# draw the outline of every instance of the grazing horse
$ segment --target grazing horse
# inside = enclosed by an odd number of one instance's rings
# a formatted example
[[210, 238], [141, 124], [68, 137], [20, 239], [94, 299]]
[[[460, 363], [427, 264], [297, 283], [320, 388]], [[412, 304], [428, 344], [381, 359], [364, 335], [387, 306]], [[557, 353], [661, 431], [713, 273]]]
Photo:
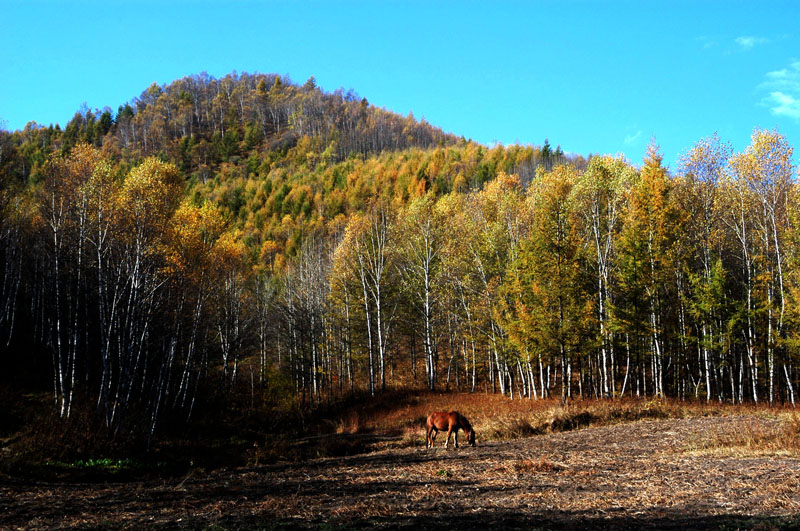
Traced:
[[447, 437], [444, 448], [448, 448], [451, 433], [455, 432], [455, 447], [458, 448], [458, 430], [462, 428], [467, 438], [467, 443], [475, 447], [475, 432], [467, 418], [454, 410], [449, 412], [433, 412], [427, 419], [427, 428], [426, 439], [428, 448], [433, 447], [435, 438], [439, 431], [447, 429]]

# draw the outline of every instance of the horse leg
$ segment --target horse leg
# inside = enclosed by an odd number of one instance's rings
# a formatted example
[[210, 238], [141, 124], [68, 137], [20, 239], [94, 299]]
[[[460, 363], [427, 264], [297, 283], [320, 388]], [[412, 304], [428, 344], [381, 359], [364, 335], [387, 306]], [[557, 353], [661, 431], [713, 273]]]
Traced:
[[458, 428], [457, 428], [454, 433], [455, 444], [455, 448], [458, 448]]
[[452, 429], [450, 428], [448, 428], [447, 439], [446, 438], [445, 448], [448, 448], [449, 444], [450, 436], [451, 438]]

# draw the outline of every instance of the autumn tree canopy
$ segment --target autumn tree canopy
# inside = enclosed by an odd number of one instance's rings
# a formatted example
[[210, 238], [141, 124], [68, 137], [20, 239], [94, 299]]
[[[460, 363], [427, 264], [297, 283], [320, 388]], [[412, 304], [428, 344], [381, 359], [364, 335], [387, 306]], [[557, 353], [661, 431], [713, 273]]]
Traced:
[[149, 89], [116, 111], [81, 109], [64, 129], [30, 124], [22, 131], [0, 133], [0, 355], [12, 373], [45, 374], [58, 415], [67, 418], [90, 404], [104, 428], [115, 433], [143, 425], [151, 439], [165, 418], [191, 421], [198, 399], [224, 400], [245, 384], [252, 400], [291, 399], [310, 407], [361, 390], [374, 394], [397, 386], [479, 390], [535, 398], [662, 396], [738, 402], [794, 402], [798, 383], [800, 215], [797, 208], [798, 183], [792, 148], [778, 131], [755, 130], [749, 146], [737, 154], [716, 136], [697, 141], [671, 175], [654, 144], [639, 167], [622, 158], [568, 156], [553, 146], [484, 146], [447, 134], [425, 122], [379, 109], [351, 92], [324, 93], [311, 78], [303, 86], [277, 75], [233, 74], [218, 80], [201, 74]]

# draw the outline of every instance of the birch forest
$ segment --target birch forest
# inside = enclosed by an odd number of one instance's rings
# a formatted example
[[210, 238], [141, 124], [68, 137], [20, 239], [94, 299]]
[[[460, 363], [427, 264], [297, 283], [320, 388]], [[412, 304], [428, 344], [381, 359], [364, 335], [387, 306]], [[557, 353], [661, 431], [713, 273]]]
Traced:
[[234, 73], [218, 80], [203, 73], [149, 89], [116, 109], [81, 109], [64, 128], [30, 123], [21, 131], [0, 131], [0, 357], [6, 379], [48, 387], [56, 414], [67, 419], [77, 409], [94, 411], [102, 428], [116, 432], [143, 426], [151, 439], [164, 422], [191, 422], [201, 405], [237, 394], [257, 403], [288, 400], [311, 409], [360, 393], [378, 394], [392, 387], [505, 394], [513, 399], [655, 397], [735, 403], [795, 404], [800, 370], [800, 187], [791, 144], [776, 130], [754, 130], [749, 145], [738, 152], [715, 134], [689, 145], [676, 168], [666, 167], [654, 142], [642, 162], [609, 155], [571, 155], [548, 143], [489, 147], [445, 132], [421, 119], [379, 109], [351, 91], [324, 92], [312, 78], [300, 85], [284, 76]]

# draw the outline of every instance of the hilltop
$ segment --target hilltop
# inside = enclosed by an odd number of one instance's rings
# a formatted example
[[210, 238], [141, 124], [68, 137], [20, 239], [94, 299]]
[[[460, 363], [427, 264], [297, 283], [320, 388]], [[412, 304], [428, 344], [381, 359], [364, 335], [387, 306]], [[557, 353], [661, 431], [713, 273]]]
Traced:
[[430, 192], [440, 195], [456, 190], [478, 189], [500, 172], [515, 173], [528, 183], [539, 168], [570, 160], [583, 165], [581, 157], [566, 158], [559, 148], [527, 146], [487, 147], [446, 132], [411, 114], [405, 117], [372, 105], [352, 90], [322, 91], [311, 77], [302, 86], [279, 74], [230, 74], [218, 79], [204, 73], [186, 77], [164, 85], [154, 84], [115, 111], [108, 107], [101, 110], [80, 109], [64, 128], [30, 123], [21, 131], [0, 132], [0, 173], [7, 187], [24, 187], [44, 180], [47, 160], [54, 155], [68, 155], [77, 144], [93, 145], [114, 164], [119, 176], [148, 156], [173, 163], [186, 181], [187, 194], [199, 202], [211, 199], [241, 233], [254, 257], [279, 262], [279, 271], [309, 235], [325, 235], [339, 231], [349, 214], [366, 209], [376, 198], [404, 203]]

